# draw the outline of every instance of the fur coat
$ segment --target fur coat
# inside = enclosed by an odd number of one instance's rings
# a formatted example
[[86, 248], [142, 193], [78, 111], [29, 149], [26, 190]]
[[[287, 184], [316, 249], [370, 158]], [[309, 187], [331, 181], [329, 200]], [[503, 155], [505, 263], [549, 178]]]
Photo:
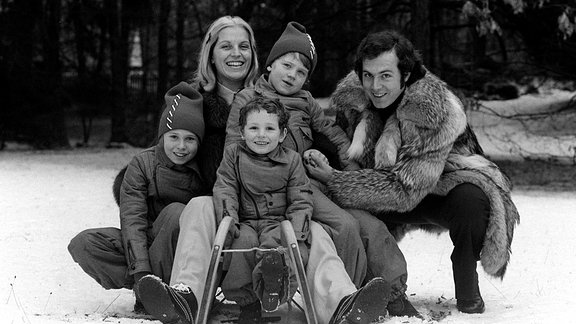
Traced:
[[[332, 198], [342, 207], [368, 210], [376, 215], [388, 212], [405, 212], [414, 209], [427, 194], [445, 195], [454, 187], [463, 183], [471, 183], [482, 189], [490, 201], [491, 213], [481, 255], [481, 264], [488, 275], [503, 278], [510, 258], [510, 250], [515, 226], [519, 221], [519, 215], [510, 195], [511, 183], [498, 167], [484, 156], [475, 136], [468, 124], [462, 104], [440, 79], [428, 71], [423, 77], [407, 87], [395, 113], [383, 122], [365, 95], [356, 73], [352, 72], [339, 83], [331, 97], [330, 108], [336, 111], [339, 123], [352, 140], [348, 153], [351, 158], [359, 162], [363, 169], [355, 171], [337, 171], [327, 185]], [[410, 230], [421, 229], [440, 233], [444, 229], [434, 225], [416, 225], [404, 224], [390, 230], [398, 241]]]
[[206, 127], [204, 139], [197, 155], [200, 168], [205, 180], [207, 187], [211, 191], [216, 179], [216, 172], [223, 157], [224, 146], [226, 135], [226, 124], [230, 110], [230, 106], [225, 101], [217, 95], [216, 91], [206, 92], [198, 86], [203, 96], [203, 108], [204, 120]]

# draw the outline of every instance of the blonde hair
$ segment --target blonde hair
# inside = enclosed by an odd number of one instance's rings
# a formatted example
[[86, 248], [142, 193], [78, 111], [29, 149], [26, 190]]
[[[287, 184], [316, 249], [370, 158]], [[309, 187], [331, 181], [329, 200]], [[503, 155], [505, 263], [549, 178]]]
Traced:
[[217, 19], [211, 24], [206, 33], [199, 53], [197, 73], [195, 75], [196, 80], [205, 91], [212, 91], [216, 85], [216, 72], [214, 66], [211, 62], [213, 49], [218, 39], [219, 33], [225, 28], [237, 26], [243, 27], [248, 32], [252, 55], [252, 59], [250, 69], [244, 81], [244, 87], [252, 87], [257, 79], [259, 70], [255, 39], [253, 31], [249, 24], [241, 18], [237, 16], [231, 16], [227, 15]]

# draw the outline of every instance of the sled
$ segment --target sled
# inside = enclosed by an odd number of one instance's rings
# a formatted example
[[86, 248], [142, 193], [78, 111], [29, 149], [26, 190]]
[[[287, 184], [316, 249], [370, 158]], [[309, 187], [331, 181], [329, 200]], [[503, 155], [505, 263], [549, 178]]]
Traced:
[[[244, 251], [238, 250], [224, 250], [223, 248], [226, 236], [230, 227], [233, 223], [232, 217], [226, 215], [223, 219], [218, 228], [212, 249], [206, 284], [197, 315], [197, 323], [201, 324], [205, 324], [209, 323], [210, 314], [216, 295], [222, 271], [223, 253], [241, 253]], [[318, 322], [309, 287], [306, 278], [305, 270], [295, 234], [292, 225], [288, 220], [281, 221], [282, 244], [289, 252], [290, 259], [294, 267], [299, 288], [298, 291], [304, 305], [303, 310], [308, 324], [318, 324]], [[276, 321], [279, 317], [274, 313], [270, 313], [262, 319], [261, 323], [272, 323]], [[234, 323], [234, 320], [225, 320], [220, 323]], [[291, 304], [292, 301], [287, 304], [290, 311], [292, 309]], [[299, 303], [294, 303], [300, 308]]]

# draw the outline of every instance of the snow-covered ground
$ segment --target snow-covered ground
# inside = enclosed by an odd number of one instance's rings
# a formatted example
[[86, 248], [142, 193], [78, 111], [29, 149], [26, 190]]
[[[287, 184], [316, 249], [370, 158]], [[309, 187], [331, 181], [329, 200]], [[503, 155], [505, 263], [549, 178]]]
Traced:
[[[75, 234], [86, 228], [108, 226], [119, 226], [118, 211], [111, 194], [111, 185], [117, 170], [127, 162], [136, 149], [115, 150], [78, 150], [70, 152], [0, 152], [0, 261], [0, 323], [147, 323], [147, 320], [123, 318], [130, 315], [133, 304], [132, 292], [127, 290], [107, 291], [99, 286], [73, 262], [66, 248], [69, 241]], [[509, 269], [504, 281], [489, 278], [480, 270], [480, 287], [488, 308], [483, 315], [465, 315], [456, 311], [450, 265], [451, 242], [446, 234], [438, 236], [416, 232], [406, 237], [400, 244], [409, 264], [409, 295], [414, 304], [430, 321], [434, 318], [442, 318], [441, 323], [566, 323], [575, 319], [576, 301], [573, 296], [576, 291], [576, 236], [573, 231], [576, 226], [576, 196], [573, 192], [517, 191], [512, 194], [521, 216], [521, 225], [517, 228], [512, 248], [513, 254]], [[408, 323], [420, 321], [395, 318], [389, 322]]]
[[[119, 227], [118, 209], [110, 192], [114, 176], [139, 149], [101, 149], [93, 148], [68, 151], [32, 151], [28, 150], [0, 151], [0, 323], [160, 323], [139, 318], [130, 318], [134, 300], [130, 290], [104, 290], [81, 270], [72, 260], [67, 250], [68, 241], [82, 229], [109, 226]], [[426, 322], [457, 323], [561, 323], [576, 322], [576, 248], [576, 193], [549, 190], [528, 191], [520, 189], [512, 193], [521, 216], [521, 225], [517, 227], [512, 248], [512, 257], [505, 280], [501, 281], [486, 276], [480, 268], [480, 288], [486, 303], [486, 313], [479, 315], [462, 314], [456, 311], [450, 261], [451, 244], [447, 234], [438, 236], [417, 232], [408, 235], [400, 244], [409, 264], [408, 293], [412, 302], [426, 317]], [[481, 110], [468, 113], [488, 154], [498, 155], [495, 150], [502, 147], [496, 140], [512, 137], [519, 131], [512, 122], [493, 122], [492, 117], [482, 117]], [[540, 141], [551, 141], [549, 132], [541, 132], [518, 140], [526, 148], [536, 148]], [[555, 149], [550, 154], [570, 155], [576, 141], [568, 140], [555, 147], [551, 142], [539, 149]], [[420, 319], [390, 318], [389, 323], [421, 323]], [[527, 107], [521, 99], [507, 103], [515, 107]], [[493, 102], [483, 102], [492, 109], [502, 109]], [[506, 156], [513, 155], [514, 149], [504, 149], [501, 153]], [[497, 134], [490, 138], [487, 134]]]

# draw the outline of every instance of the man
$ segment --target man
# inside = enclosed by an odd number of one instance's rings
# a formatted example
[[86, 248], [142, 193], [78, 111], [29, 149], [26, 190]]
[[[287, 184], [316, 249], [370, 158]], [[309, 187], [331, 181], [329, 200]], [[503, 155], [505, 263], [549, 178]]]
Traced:
[[[481, 260], [484, 270], [492, 276], [502, 278], [508, 265], [514, 228], [520, 217], [510, 197], [511, 185], [495, 164], [485, 158], [473, 132], [468, 126], [462, 104], [443, 82], [423, 67], [421, 58], [407, 39], [396, 32], [384, 31], [370, 34], [360, 43], [356, 57], [355, 70], [340, 83], [331, 99], [331, 107], [347, 120], [342, 124], [353, 141], [348, 152], [351, 158], [359, 162], [363, 169], [356, 171], [338, 171], [330, 167], [321, 157], [313, 156], [314, 163], [307, 166], [311, 176], [325, 183], [333, 199], [342, 207], [362, 209], [371, 213], [387, 224], [397, 241], [408, 231], [417, 228], [438, 232], [447, 229], [455, 247], [451, 256], [458, 311], [466, 313], [484, 313], [485, 307], [478, 285], [477, 261]], [[367, 214], [354, 213], [360, 223], [363, 240], [369, 242], [371, 237], [391, 235], [387, 231], [374, 226], [374, 220]], [[387, 268], [373, 274], [391, 282], [386, 273], [406, 273], [405, 263], [388, 262]], [[397, 247], [393, 241], [388, 244], [372, 248], [402, 259], [394, 251]], [[367, 250], [368, 261], [376, 254]], [[394, 315], [392, 302], [387, 308]]]

